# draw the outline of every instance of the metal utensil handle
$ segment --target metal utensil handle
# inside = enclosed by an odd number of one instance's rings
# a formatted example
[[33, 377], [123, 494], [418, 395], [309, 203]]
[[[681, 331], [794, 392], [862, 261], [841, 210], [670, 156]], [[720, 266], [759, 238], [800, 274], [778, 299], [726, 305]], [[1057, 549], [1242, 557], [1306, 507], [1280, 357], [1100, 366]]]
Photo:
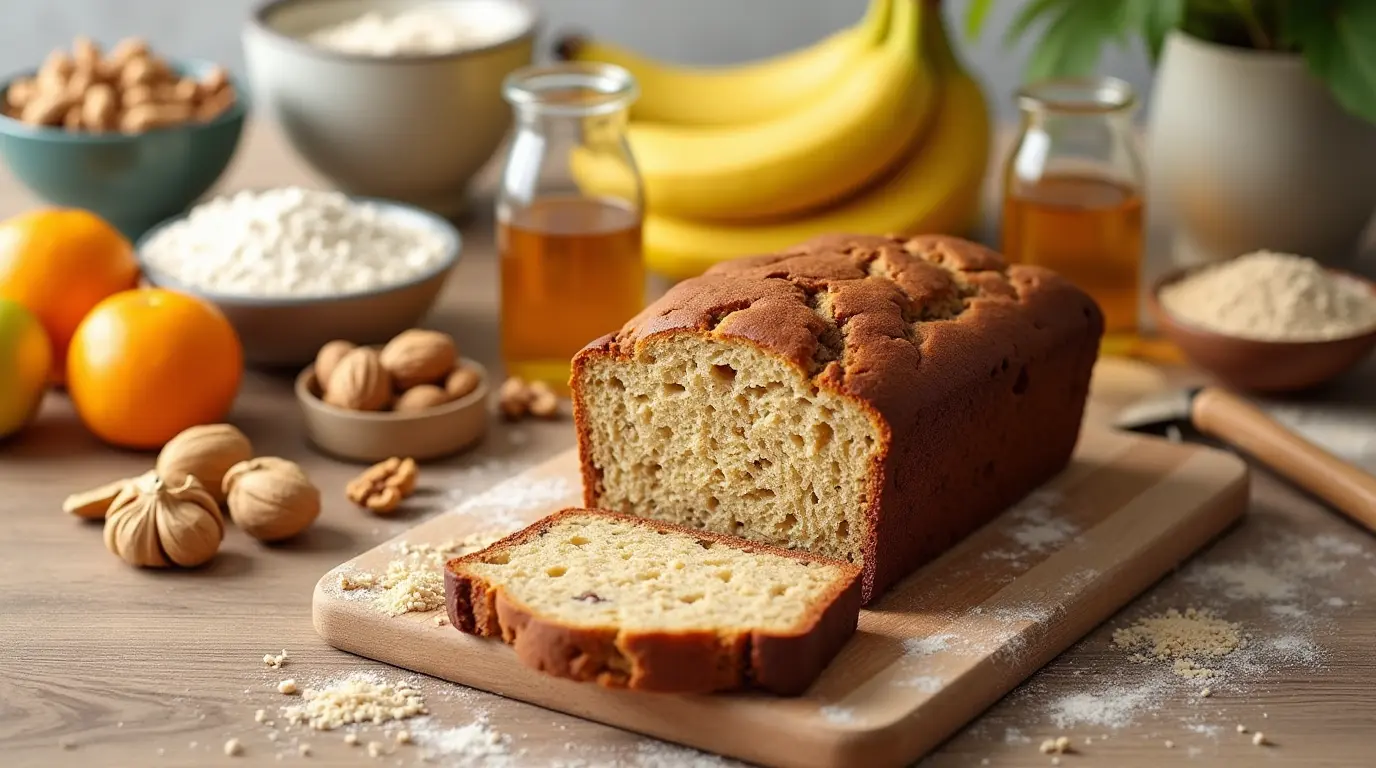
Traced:
[[1310, 442], [1243, 399], [1218, 388], [1208, 387], [1200, 391], [1193, 401], [1191, 419], [1196, 428], [1253, 456], [1274, 471], [1330, 504], [1369, 530], [1376, 531], [1376, 477]]

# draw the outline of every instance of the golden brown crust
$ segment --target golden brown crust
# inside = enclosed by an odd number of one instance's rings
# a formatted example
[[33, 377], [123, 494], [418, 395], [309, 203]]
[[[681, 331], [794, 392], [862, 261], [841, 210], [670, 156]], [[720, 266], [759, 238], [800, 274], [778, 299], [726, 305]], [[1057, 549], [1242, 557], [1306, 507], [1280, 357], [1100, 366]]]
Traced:
[[[549, 516], [479, 552], [449, 561], [444, 572], [448, 616], [454, 627], [468, 634], [502, 638], [524, 664], [552, 675], [609, 686], [661, 692], [698, 693], [754, 688], [785, 695], [798, 695], [805, 691], [855, 631], [860, 605], [859, 569], [847, 564], [677, 525], [598, 510], [567, 509]], [[513, 547], [538, 537], [564, 517], [594, 515], [657, 530], [675, 531], [737, 549], [835, 565], [848, 575], [837, 583], [835, 591], [820, 602], [818, 612], [794, 633], [690, 631], [623, 631], [615, 627], [573, 627], [545, 617], [506, 595], [501, 587], [464, 570], [464, 564], [496, 550]]]
[[630, 359], [640, 345], [682, 334], [704, 335], [751, 345], [789, 362], [819, 387], [851, 398], [870, 414], [882, 434], [868, 492], [870, 532], [864, 547], [864, 597], [867, 602], [1063, 468], [1073, 450], [1103, 326], [1102, 313], [1090, 297], [1047, 269], [1025, 265], [1007, 266], [997, 253], [960, 238], [930, 235], [906, 239], [841, 234], [820, 237], [780, 253], [721, 263], [700, 277], [681, 282], [615, 333], [592, 342], [574, 358], [572, 384], [586, 506], [600, 504], [601, 472], [592, 462], [591, 428], [581, 399], [580, 380], [586, 364], [603, 357]]

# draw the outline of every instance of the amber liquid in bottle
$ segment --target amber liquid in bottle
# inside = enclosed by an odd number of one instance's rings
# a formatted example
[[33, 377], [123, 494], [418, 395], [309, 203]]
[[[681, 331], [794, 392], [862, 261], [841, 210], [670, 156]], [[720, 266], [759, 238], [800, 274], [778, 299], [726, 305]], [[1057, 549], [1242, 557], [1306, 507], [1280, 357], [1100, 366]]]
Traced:
[[498, 237], [502, 274], [502, 351], [509, 375], [547, 382], [558, 391], [566, 393], [572, 356], [589, 342], [618, 328], [643, 308], [645, 279], [642, 258], [642, 224], [637, 211], [612, 201], [573, 197], [548, 197], [520, 209], [499, 224]]
[[1049, 175], [1032, 184], [1022, 184], [1003, 201], [1002, 249], [1009, 261], [1049, 267], [1092, 295], [1105, 313], [1106, 347], [1119, 346], [1134, 340], [1138, 326], [1139, 278], [1143, 247], [1143, 204], [1138, 190], [1108, 179], [1074, 175]]

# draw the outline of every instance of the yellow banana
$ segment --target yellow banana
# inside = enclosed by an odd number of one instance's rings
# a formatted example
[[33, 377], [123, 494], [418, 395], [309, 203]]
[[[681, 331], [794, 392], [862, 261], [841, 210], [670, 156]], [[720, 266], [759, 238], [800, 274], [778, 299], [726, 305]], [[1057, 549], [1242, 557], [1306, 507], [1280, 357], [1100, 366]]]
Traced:
[[780, 223], [748, 226], [700, 223], [653, 213], [647, 215], [644, 230], [645, 263], [651, 270], [675, 280], [697, 275], [719, 262], [746, 255], [774, 252], [821, 234], [838, 232], [872, 234], [968, 233], [977, 223], [990, 144], [990, 122], [986, 102], [979, 84], [971, 78], [951, 51], [944, 30], [936, 29], [930, 37], [930, 53], [942, 80], [937, 119], [908, 158], [883, 182], [841, 205], [811, 217]]
[[795, 109], [815, 97], [817, 91], [850, 70], [862, 55], [879, 44], [887, 32], [892, 0], [871, 0], [867, 13], [857, 25], [838, 32], [809, 47], [776, 57], [739, 65], [711, 68], [682, 67], [666, 64], [607, 43], [573, 37], [560, 42], [559, 53], [568, 60], [605, 62], [622, 66], [632, 73], [640, 85], [641, 95], [631, 107], [632, 120], [703, 126], [744, 124], [763, 121]]
[[[921, 53], [921, 27], [940, 12], [922, 0], [896, 0], [889, 32], [883, 44], [857, 60], [851, 72], [804, 107], [773, 120], [746, 126], [707, 128], [632, 123], [627, 133], [631, 149], [643, 179], [647, 209], [660, 214], [718, 221], [758, 220], [818, 209], [860, 189], [901, 158], [930, 117], [934, 101], [934, 75]], [[578, 186], [591, 195], [625, 194], [621, 166], [593, 150], [575, 150], [569, 161]]]

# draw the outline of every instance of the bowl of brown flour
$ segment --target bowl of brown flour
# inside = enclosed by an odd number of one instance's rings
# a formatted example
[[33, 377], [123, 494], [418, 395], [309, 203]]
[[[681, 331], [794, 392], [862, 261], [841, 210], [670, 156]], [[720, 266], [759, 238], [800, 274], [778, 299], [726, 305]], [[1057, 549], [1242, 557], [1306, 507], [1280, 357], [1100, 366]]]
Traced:
[[1305, 390], [1333, 379], [1363, 360], [1376, 344], [1376, 283], [1357, 275], [1324, 267], [1309, 258], [1260, 250], [1217, 264], [1170, 273], [1158, 281], [1150, 295], [1149, 308], [1163, 333], [1196, 365], [1229, 387], [1244, 391], [1279, 393]]

